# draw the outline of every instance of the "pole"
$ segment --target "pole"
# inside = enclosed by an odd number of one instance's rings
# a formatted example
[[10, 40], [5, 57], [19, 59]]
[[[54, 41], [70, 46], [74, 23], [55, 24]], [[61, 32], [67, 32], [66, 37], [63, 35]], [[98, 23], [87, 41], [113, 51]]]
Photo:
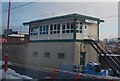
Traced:
[[[8, 16], [7, 29], [7, 36], [6, 39], [8, 43], [7, 37], [8, 38], [9, 31], [10, 25], [10, 4], [11, 6], [10, 0], [9, 0], [8, 9]], [[4, 59], [5, 63], [4, 70], [6, 72], [8, 69], [8, 47], [6, 42], [6, 48], [5, 59], [4, 57], [5, 61]]]
[[11, 5], [10, 0], [9, 0], [8, 11], [8, 17], [7, 28], [8, 32], [9, 31], [10, 25], [10, 7]]

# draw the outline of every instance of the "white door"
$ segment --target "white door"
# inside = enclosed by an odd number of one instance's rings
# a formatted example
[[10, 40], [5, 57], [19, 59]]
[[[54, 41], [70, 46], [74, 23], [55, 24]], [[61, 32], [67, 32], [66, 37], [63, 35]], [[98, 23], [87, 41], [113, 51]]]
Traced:
[[87, 25], [83, 25], [83, 39], [88, 39], [88, 26]]

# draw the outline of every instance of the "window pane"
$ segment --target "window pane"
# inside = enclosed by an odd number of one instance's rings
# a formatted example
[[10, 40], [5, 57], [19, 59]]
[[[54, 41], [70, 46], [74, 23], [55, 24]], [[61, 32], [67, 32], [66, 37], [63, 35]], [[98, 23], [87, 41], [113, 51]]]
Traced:
[[65, 33], [65, 24], [62, 24], [62, 33]]
[[38, 56], [38, 52], [34, 51], [36, 52], [33, 52], [33, 56], [36, 57]]
[[57, 24], [57, 30], [60, 30], [60, 24]]
[[64, 59], [65, 57], [64, 53], [58, 53], [58, 58], [60, 59]]
[[50, 31], [50, 35], [51, 34], [54, 32]]
[[31, 28], [31, 32], [33, 32], [33, 28]]
[[66, 30], [66, 33], [69, 33], [69, 30]]
[[71, 25], [71, 29], [74, 29], [74, 22], [72, 22]]
[[42, 32], [39, 33], [42, 34]]
[[38, 35], [38, 33], [34, 33], [37, 35]]
[[80, 30], [80, 33], [82, 33], [82, 30]]
[[83, 25], [80, 21], [80, 29], [82, 29]]
[[77, 33], [79, 33], [79, 30], [76, 30]]
[[57, 31], [57, 33], [60, 33], [60, 31]]
[[35, 33], [32, 34], [35, 35]]
[[53, 34], [56, 34], [56, 31], [54, 31]]
[[71, 33], [73, 33], [73, 30], [71, 30]]
[[82, 25], [80, 25], [80, 29], [82, 29]]
[[54, 24], [54, 30], [58, 29], [56, 28], [56, 24]]
[[43, 26], [43, 30], [44, 32], [46, 28], [44, 27], [46, 26]]
[[63, 30], [62, 33], [65, 33], [65, 30]]
[[50, 53], [49, 52], [45, 52], [44, 57], [50, 58], [48, 57], [50, 57]]
[[42, 26], [40, 26], [40, 34], [42, 34]]
[[48, 31], [48, 25], [46, 25], [46, 31]]
[[70, 29], [69, 23], [67, 23], [67, 29]]
[[53, 28], [53, 25], [50, 25], [50, 29], [52, 32]]
[[47, 24], [45, 29], [47, 29], [45, 31], [47, 35], [48, 33], [48, 26]]
[[65, 24], [62, 24], [62, 29], [65, 29]]
[[50, 34], [53, 34], [53, 25], [51, 23], [50, 28]]
[[40, 26], [40, 31], [42, 31], [42, 26]]

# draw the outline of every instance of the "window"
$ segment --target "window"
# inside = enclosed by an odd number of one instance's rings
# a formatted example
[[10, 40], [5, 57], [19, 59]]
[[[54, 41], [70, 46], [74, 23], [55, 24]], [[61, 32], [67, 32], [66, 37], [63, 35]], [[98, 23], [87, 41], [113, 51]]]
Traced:
[[51, 24], [50, 27], [50, 34], [56, 34], [60, 33], [60, 24]]
[[34, 51], [33, 54], [34, 57], [37, 57], [38, 56], [38, 52]]
[[64, 59], [65, 57], [64, 53], [58, 53], [58, 58], [60, 59]]
[[[67, 23], [66, 33], [73, 33], [73, 29], [74, 25], [73, 24], [75, 23]], [[72, 24], [72, 25], [71, 26], [71, 24]]]
[[55, 23], [54, 26], [53, 34], [56, 34], [57, 32], [57, 25]]
[[82, 33], [83, 24], [81, 22], [79, 23], [78, 21], [76, 27], [77, 25], [76, 30], [77, 33]]
[[49, 52], [45, 52], [44, 57], [49, 58], [50, 57], [50, 53]]
[[40, 26], [40, 34], [48, 34], [48, 25], [43, 25], [45, 26]]
[[36, 27], [31, 27], [30, 30], [30, 35], [38, 35], [39, 30], [38, 32], [38, 26], [34, 26]]

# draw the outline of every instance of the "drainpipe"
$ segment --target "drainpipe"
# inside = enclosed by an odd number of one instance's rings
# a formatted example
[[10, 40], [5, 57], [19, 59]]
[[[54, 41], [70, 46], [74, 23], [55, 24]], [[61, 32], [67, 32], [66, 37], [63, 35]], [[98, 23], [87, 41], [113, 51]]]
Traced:
[[98, 23], [98, 32], [97, 30], [98, 34], [97, 32], [98, 36], [98, 43], [99, 41], [99, 25], [100, 23], [98, 21], [97, 25]]

